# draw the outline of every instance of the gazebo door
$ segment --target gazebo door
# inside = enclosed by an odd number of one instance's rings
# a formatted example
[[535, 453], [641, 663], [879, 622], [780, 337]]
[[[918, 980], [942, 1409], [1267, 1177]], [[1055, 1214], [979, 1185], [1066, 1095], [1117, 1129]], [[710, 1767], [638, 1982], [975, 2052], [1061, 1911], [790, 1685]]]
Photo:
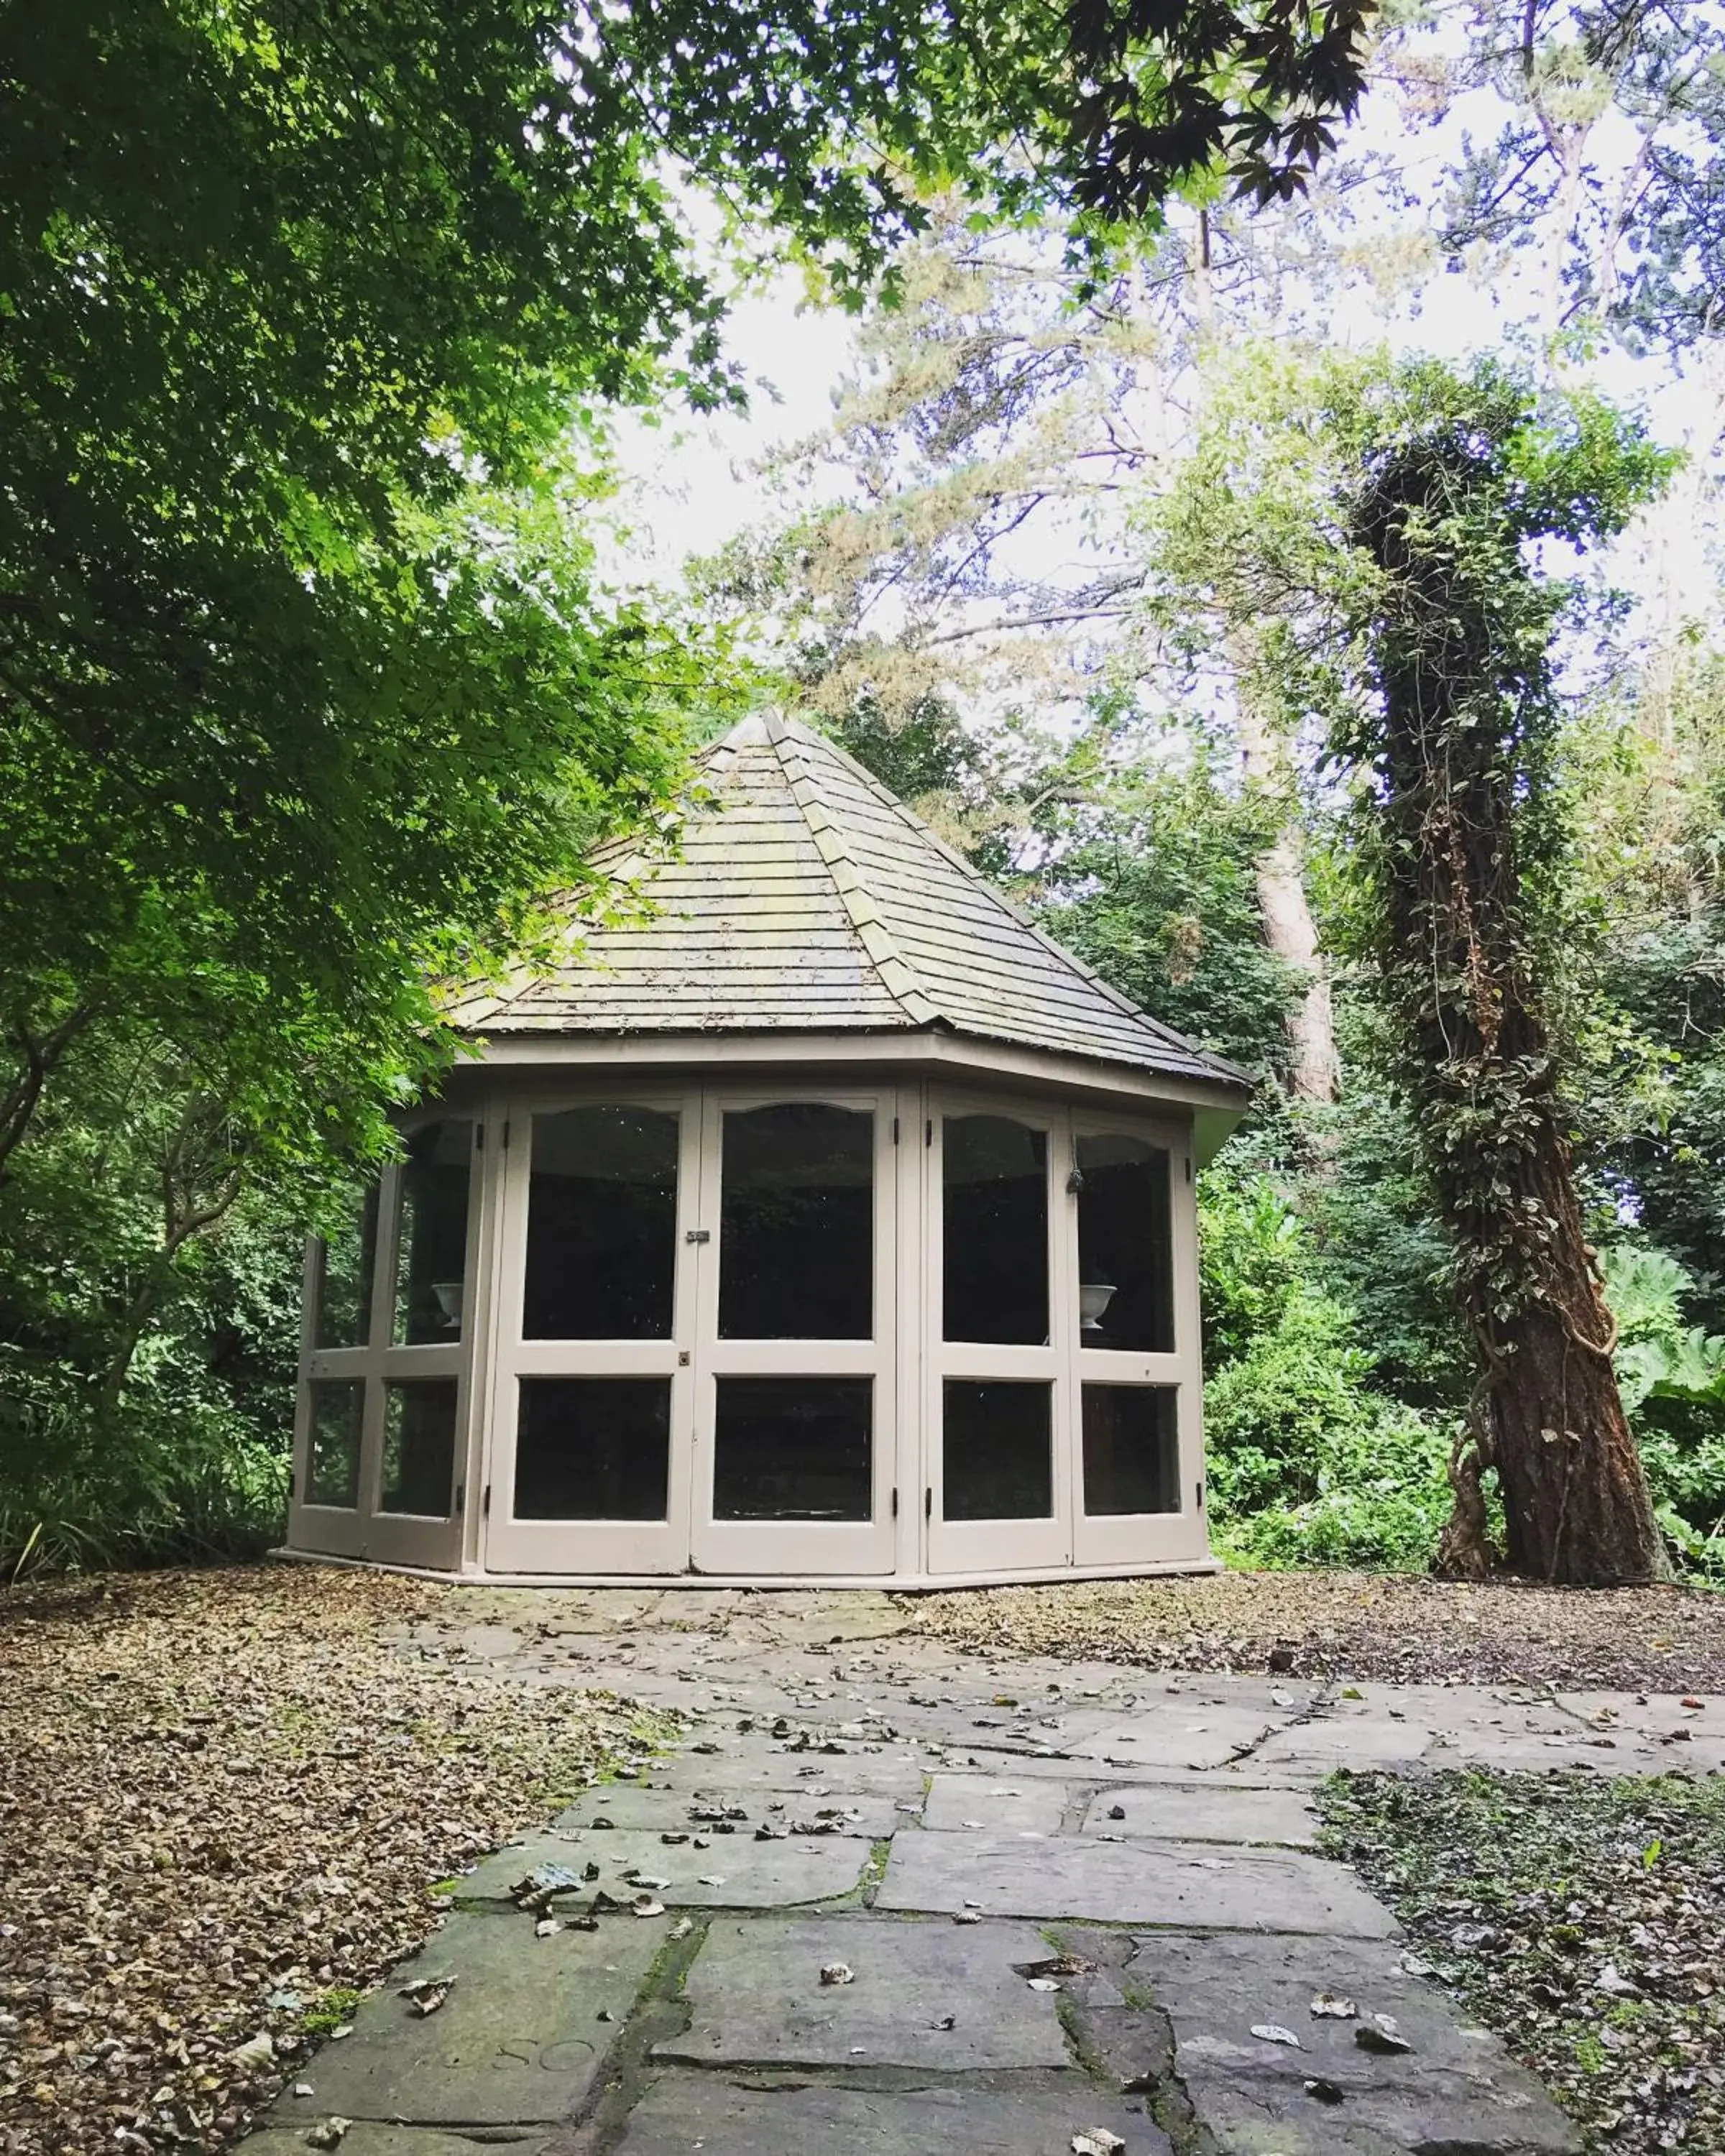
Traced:
[[579, 1573], [682, 1573], [689, 1563], [689, 1423], [701, 1102], [693, 1091], [557, 1104], [511, 1113], [505, 1175], [505, 1216], [490, 1481], [485, 1496], [485, 1562], [491, 1570]]
[[894, 1283], [896, 1098], [889, 1092], [713, 1094], [706, 1100], [699, 1220], [691, 1231], [699, 1260], [695, 1362], [693, 1563], [703, 1573], [886, 1573], [892, 1568], [895, 1437]]
[[1060, 1234], [1053, 1183], [1066, 1175], [1065, 1112], [956, 1098], [936, 1101], [929, 1130], [929, 1563], [932, 1571], [990, 1571], [1067, 1563], [1070, 1555], [1070, 1393], [1056, 1319], [1070, 1301], [1067, 1245]]
[[1077, 1260], [1080, 1307], [1065, 1321], [1076, 1380], [1075, 1556], [1080, 1565], [1177, 1561], [1204, 1557], [1196, 1220], [1189, 1132], [1128, 1120], [1075, 1115], [1067, 1216]]

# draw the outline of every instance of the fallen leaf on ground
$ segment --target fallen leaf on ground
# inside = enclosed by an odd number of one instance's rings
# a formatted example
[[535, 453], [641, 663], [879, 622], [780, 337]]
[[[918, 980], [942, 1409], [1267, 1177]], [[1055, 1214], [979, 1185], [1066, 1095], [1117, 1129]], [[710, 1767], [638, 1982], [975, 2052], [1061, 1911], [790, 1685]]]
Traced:
[[[480, 1618], [471, 1591], [397, 1576], [311, 1566], [265, 1565], [87, 1578], [0, 1589], [0, 1748], [7, 1922], [0, 1924], [0, 2011], [18, 2023], [0, 2049], [0, 2147], [10, 2156], [108, 2156], [134, 2148], [221, 2156], [320, 2041], [340, 2042], [360, 1999], [433, 1934], [462, 1875], [511, 1838], [542, 1830], [610, 1763], [642, 1753], [670, 1724], [604, 1697], [564, 1687], [542, 1692], [460, 1652], [458, 1635]], [[276, 2052], [264, 2066], [234, 2063], [234, 2051], [267, 2032]], [[74, 2029], [57, 2027], [49, 2011], [56, 1995], [89, 2009]]]

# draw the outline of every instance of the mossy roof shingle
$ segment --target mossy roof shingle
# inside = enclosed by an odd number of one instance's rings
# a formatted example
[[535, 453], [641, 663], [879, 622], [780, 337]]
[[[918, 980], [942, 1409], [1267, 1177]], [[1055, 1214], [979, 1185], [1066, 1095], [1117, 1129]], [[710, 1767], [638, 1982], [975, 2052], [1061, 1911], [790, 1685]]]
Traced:
[[875, 778], [818, 732], [772, 716], [746, 720], [699, 758], [706, 796], [686, 819], [679, 855], [655, 862], [631, 841], [614, 841], [594, 858], [615, 877], [637, 877], [651, 909], [644, 918], [583, 929], [578, 953], [552, 970], [458, 997], [449, 1014], [465, 1031], [480, 1034], [772, 1032], [897, 1032], [936, 1029], [1239, 1087], [1245, 1074], [1150, 1018], [1034, 927]]

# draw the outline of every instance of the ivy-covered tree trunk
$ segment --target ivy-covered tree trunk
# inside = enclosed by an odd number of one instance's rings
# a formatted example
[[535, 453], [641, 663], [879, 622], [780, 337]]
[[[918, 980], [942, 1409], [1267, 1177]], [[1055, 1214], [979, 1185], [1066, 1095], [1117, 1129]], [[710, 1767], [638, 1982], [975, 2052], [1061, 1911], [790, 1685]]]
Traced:
[[1638, 1584], [1668, 1570], [1638, 1450], [1625, 1417], [1613, 1364], [1615, 1331], [1581, 1214], [1541, 992], [1538, 876], [1553, 852], [1548, 644], [1553, 619], [1505, 505], [1503, 447], [1472, 426], [1407, 432], [1372, 467], [1350, 510], [1351, 539], [1373, 559], [1382, 596], [1368, 639], [1381, 731], [1371, 779], [1379, 795], [1373, 858], [1383, 901], [1381, 959], [1404, 1062], [1444, 1211], [1457, 1241], [1461, 1302], [1483, 1364], [1466, 1440], [1451, 1466], [1457, 1504], [1439, 1560], [1452, 1573], [1481, 1573], [1490, 1563], [1480, 1475], [1495, 1466], [1505, 1503], [1509, 1565], [1526, 1575], [1564, 1584]]

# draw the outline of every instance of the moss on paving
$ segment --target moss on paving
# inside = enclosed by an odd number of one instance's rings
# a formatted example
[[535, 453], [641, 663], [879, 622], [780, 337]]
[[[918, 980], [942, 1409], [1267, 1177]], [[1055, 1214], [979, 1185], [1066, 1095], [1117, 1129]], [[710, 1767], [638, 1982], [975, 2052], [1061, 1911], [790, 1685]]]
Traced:
[[1393, 1906], [1412, 1937], [1411, 1953], [1545, 2082], [1600, 2156], [1651, 2156], [1670, 2149], [1711, 2156], [1725, 2148], [1725, 1779], [1697, 1780], [1681, 1774], [1608, 1781], [1568, 1769], [1543, 1774], [1454, 1772], [1410, 1779], [1384, 1774], [1333, 1777], [1320, 1794], [1328, 1851], [1348, 1859]]

